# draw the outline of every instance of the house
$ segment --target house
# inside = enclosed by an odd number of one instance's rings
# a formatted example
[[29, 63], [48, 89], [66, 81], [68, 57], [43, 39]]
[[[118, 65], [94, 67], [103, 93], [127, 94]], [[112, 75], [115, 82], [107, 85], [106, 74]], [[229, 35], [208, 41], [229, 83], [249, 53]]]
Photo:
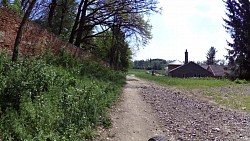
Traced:
[[172, 70], [178, 67], [183, 65], [183, 62], [179, 61], [180, 60], [176, 60], [168, 64], [167, 69], [168, 70]]
[[185, 56], [185, 61], [184, 65], [181, 65], [175, 68], [171, 69], [169, 69], [168, 74], [168, 76], [175, 77], [183, 78], [190, 77], [212, 77], [213, 75], [213, 73], [209, 71], [206, 69], [205, 69], [199, 65], [193, 62], [188, 62], [188, 53], [186, 49]]
[[227, 66], [215, 65], [208, 65], [207, 70], [213, 73], [213, 76], [218, 78], [222, 77], [226, 77], [230, 75], [231, 74], [231, 70], [230, 69], [229, 70]]
[[188, 63], [174, 69], [168, 72], [168, 76], [175, 77], [183, 78], [190, 77], [211, 77], [214, 75], [211, 72], [205, 69], [199, 65], [193, 62], [188, 62]]

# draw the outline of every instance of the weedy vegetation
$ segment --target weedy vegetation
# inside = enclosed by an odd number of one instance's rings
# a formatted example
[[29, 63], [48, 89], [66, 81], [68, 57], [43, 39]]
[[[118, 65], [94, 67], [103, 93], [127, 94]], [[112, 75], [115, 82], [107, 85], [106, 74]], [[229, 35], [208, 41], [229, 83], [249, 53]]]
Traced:
[[11, 58], [7, 54], [2, 52], [0, 56], [0, 137], [3, 140], [31, 140], [35, 141], [48, 140], [46, 141], [55, 140], [69, 141], [76, 140], [86, 140], [95, 136], [95, 130], [97, 126], [111, 127], [111, 121], [107, 114], [107, 110], [116, 100], [121, 88], [125, 82], [125, 73], [121, 72], [117, 72], [90, 61], [81, 61], [66, 53], [61, 56], [55, 56], [48, 53], [39, 58], [23, 58], [14, 63], [10, 62]]

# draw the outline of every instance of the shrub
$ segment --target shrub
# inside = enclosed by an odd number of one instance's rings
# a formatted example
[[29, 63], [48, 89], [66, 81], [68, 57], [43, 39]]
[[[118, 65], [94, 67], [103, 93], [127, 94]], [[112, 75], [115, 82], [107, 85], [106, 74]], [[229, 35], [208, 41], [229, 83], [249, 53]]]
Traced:
[[32, 58], [24, 60], [20, 60], [16, 63], [11, 63], [9, 57], [5, 54], [0, 54], [0, 80], [0, 136], [3, 136], [4, 140], [83, 140], [88, 139], [95, 135], [95, 128], [98, 126], [110, 127], [110, 121], [106, 111], [116, 99], [119, 93], [120, 87], [124, 84], [125, 76], [123, 73], [113, 71], [90, 61], [81, 64], [77, 61], [73, 60], [74, 58], [62, 56], [56, 56], [52, 59], [47, 59], [53, 57], [49, 56], [37, 59]]
[[233, 81], [237, 84], [247, 84], [249, 82], [244, 79], [238, 79], [238, 78]]

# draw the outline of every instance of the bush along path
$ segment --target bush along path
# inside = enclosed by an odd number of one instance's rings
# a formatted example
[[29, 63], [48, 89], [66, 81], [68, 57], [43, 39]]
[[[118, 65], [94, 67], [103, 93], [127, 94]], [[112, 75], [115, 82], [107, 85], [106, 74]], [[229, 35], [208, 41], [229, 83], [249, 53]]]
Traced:
[[248, 113], [238, 112], [222, 108], [217, 105], [212, 103], [205, 99], [198, 96], [199, 90], [195, 94], [193, 91], [181, 90], [170, 87], [162, 87], [151, 82], [140, 79], [133, 76], [129, 76], [120, 101], [113, 109], [111, 113], [113, 124], [112, 128], [99, 134], [103, 140], [124, 141], [130, 140], [131, 141], [147, 141], [150, 137], [157, 136], [161, 136], [155, 139], [161, 139], [163, 137], [167, 140], [175, 141], [202, 140], [225, 140], [246, 141], [250, 141], [250, 114]]
[[80, 140], [82, 141], [90, 139], [94, 136], [97, 126], [110, 126], [110, 120], [107, 114], [107, 108], [111, 106], [116, 100], [121, 88], [125, 81], [125, 75], [120, 72], [116, 72], [90, 61], [85, 61], [82, 63], [75, 58], [69, 55], [57, 56], [49, 55], [38, 58], [21, 59], [14, 63], [10, 62], [10, 58], [6, 53], [1, 53], [0, 58], [0, 140], [14, 140], [12, 141], [29, 140], [37, 141], [46, 140], [56, 140], [65, 141]]

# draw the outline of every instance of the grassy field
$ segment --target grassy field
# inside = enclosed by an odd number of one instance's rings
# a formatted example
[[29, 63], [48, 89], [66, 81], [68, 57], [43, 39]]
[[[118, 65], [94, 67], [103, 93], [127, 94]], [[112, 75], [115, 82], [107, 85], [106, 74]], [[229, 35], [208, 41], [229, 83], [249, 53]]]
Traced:
[[[170, 86], [175, 87], [181, 89], [190, 90], [197, 89], [204, 90], [202, 96], [212, 101], [213, 101], [222, 106], [227, 107], [238, 110], [242, 110], [250, 112], [250, 95], [247, 91], [250, 86], [248, 82], [243, 80], [229, 81], [231, 80], [226, 79], [204, 78], [190, 78], [184, 79], [178, 78], [174, 78], [163, 76], [152, 76], [151, 74], [147, 74], [146, 75], [145, 70], [131, 70], [130, 69], [129, 74], [135, 74], [137, 77], [152, 81], [164, 86]], [[222, 86], [228, 88], [224, 90], [221, 90]], [[247, 84], [239, 84], [239, 82], [241, 83], [242, 82]]]
[[162, 85], [173, 86], [178, 88], [191, 89], [206, 89], [214, 87], [230, 85], [235, 84], [235, 83], [226, 79], [222, 79], [206, 78], [189, 78], [185, 79], [168, 77], [164, 76], [154, 76], [145, 73], [145, 70], [131, 70], [130, 69], [129, 74], [134, 74], [138, 77], [145, 79], [150, 80]]

